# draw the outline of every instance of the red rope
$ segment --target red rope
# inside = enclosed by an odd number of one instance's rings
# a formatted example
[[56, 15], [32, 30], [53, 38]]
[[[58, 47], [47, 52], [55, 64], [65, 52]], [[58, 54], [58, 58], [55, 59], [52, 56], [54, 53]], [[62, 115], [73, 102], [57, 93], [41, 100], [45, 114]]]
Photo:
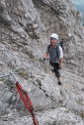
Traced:
[[35, 125], [39, 125], [35, 116], [31, 118], [33, 118], [33, 121]]
[[19, 93], [21, 98], [24, 103], [24, 104], [30, 113], [31, 113], [33, 121], [35, 125], [39, 125], [33, 112], [34, 108], [33, 109], [33, 105], [31, 101], [26, 92], [24, 92], [24, 90], [19, 83], [20, 82], [16, 82], [16, 87], [18, 91], [18, 93]]

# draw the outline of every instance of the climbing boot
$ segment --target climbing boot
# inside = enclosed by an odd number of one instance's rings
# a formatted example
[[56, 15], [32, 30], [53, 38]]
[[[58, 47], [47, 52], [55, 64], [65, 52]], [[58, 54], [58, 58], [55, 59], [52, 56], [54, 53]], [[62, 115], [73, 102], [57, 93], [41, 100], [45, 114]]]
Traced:
[[60, 82], [58, 82], [58, 85], [64, 85]]

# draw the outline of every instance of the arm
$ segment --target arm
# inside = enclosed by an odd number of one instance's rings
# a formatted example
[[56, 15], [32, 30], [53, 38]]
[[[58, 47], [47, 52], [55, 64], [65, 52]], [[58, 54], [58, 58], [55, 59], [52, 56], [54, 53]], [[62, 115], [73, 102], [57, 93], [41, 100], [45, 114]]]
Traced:
[[48, 58], [48, 54], [47, 52], [44, 56], [45, 60], [46, 59]]
[[60, 58], [59, 65], [60, 68], [63, 61], [63, 58]]
[[49, 55], [49, 49], [48, 48], [50, 47], [47, 47], [46, 54], [45, 52], [44, 59], [48, 59]]
[[59, 45], [60, 53], [60, 58], [59, 62], [59, 66], [60, 68], [63, 61], [63, 51], [61, 47]]

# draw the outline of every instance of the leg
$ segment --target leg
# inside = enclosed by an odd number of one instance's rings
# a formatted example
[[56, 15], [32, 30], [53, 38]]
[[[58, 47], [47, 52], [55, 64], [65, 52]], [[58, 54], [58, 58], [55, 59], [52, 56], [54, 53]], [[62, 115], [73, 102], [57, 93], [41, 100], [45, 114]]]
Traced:
[[58, 67], [60, 65], [57, 63], [51, 63], [50, 61], [51, 66], [54, 68], [53, 71], [54, 73], [55, 71], [55, 74], [58, 80], [58, 85], [62, 85], [60, 78], [60, 75]]
[[50, 62], [50, 66], [51, 65], [53, 69], [50, 70], [53, 72], [55, 72], [54, 65], [54, 63]]
[[54, 67], [55, 71], [55, 74], [58, 80], [58, 85], [62, 85], [60, 78], [60, 75], [58, 67], [60, 65], [56, 63]]
[[59, 83], [61, 81], [60, 78], [61, 77], [57, 77]]

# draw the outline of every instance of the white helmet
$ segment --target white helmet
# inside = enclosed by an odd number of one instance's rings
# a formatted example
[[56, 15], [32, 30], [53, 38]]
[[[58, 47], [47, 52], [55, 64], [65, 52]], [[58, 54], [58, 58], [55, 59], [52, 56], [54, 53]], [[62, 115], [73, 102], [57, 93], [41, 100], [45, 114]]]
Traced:
[[51, 34], [50, 38], [55, 38], [57, 41], [59, 39], [58, 35], [56, 33], [52, 33], [54, 34]]

